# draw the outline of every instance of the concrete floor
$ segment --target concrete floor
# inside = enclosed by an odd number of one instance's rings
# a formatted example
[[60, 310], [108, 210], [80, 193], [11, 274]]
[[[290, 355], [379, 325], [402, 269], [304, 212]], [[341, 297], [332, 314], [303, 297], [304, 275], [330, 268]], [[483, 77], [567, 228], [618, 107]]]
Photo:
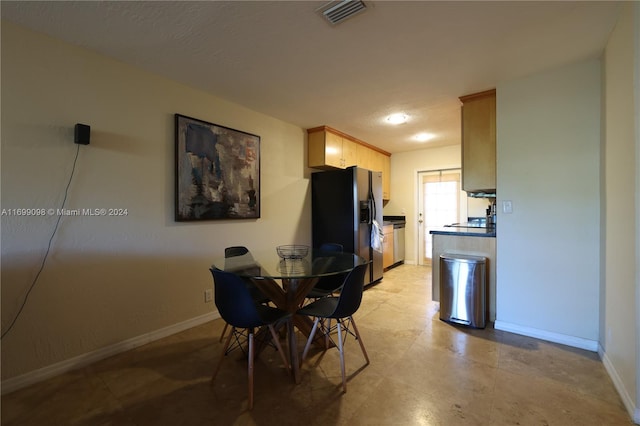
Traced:
[[303, 365], [301, 383], [296, 385], [283, 367], [281, 359], [273, 349], [267, 348], [256, 361], [254, 410], [247, 410], [246, 362], [236, 350], [226, 358], [213, 387], [209, 380], [222, 346], [218, 339], [223, 326], [222, 320], [213, 321], [2, 397], [1, 425], [375, 425], [632, 425], [631, 421], [597, 354], [492, 329], [474, 330], [450, 325], [438, 319], [437, 305], [430, 301], [430, 268], [404, 264], [387, 272], [381, 283], [365, 291], [362, 305], [355, 318], [372, 363], [366, 367], [358, 343], [350, 338], [345, 346], [349, 392], [342, 394], [338, 353], [334, 348], [325, 353], [315, 349]]

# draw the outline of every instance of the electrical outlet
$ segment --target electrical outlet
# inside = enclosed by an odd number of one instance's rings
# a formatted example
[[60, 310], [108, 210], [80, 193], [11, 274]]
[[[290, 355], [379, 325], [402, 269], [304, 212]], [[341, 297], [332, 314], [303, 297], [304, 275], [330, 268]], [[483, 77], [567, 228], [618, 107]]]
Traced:
[[213, 296], [212, 289], [206, 289], [204, 292], [204, 299], [205, 303], [211, 302], [213, 298]]

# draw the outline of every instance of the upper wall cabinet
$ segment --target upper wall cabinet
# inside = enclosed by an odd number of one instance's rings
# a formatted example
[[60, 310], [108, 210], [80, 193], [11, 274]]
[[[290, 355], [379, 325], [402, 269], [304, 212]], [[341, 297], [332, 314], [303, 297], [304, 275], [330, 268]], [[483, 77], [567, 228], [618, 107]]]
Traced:
[[308, 129], [309, 142], [308, 159], [309, 167], [314, 168], [328, 169], [335, 168], [344, 168], [357, 165], [357, 150], [356, 143], [344, 137], [339, 133], [330, 131], [325, 128]]
[[383, 183], [383, 199], [390, 200], [390, 153], [381, 150], [339, 131], [327, 126], [322, 126], [307, 130], [308, 136], [308, 167], [328, 170], [337, 168], [342, 169], [352, 166], [356, 166], [375, 171], [381, 171]]
[[468, 95], [459, 98], [462, 103], [462, 187], [465, 192], [495, 192], [496, 188], [496, 92], [494, 88], [493, 90]]
[[382, 166], [382, 182], [383, 200], [390, 200], [390, 179], [391, 165], [390, 156], [378, 152], [378, 156], [381, 158]]

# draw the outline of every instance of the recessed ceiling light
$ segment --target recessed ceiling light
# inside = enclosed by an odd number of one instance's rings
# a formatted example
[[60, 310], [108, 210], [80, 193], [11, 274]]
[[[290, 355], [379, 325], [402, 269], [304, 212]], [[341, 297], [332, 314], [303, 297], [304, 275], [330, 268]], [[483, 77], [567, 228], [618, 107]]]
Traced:
[[414, 139], [420, 142], [425, 142], [434, 138], [435, 138], [435, 135], [431, 133], [420, 133], [416, 135], [415, 134]]
[[402, 124], [406, 122], [408, 118], [407, 114], [401, 113], [397, 113], [395, 114], [389, 115], [386, 119], [387, 122], [391, 124]]

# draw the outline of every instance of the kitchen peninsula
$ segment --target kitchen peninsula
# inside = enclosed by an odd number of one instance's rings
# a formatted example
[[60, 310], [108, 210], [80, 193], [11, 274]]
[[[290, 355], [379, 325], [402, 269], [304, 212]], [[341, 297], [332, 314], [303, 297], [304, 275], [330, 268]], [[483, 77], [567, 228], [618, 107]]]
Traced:
[[440, 256], [444, 254], [459, 254], [486, 257], [487, 279], [486, 295], [487, 319], [494, 323], [496, 315], [496, 226], [480, 226], [473, 224], [457, 224], [435, 229], [430, 231], [433, 240], [432, 261], [432, 300], [439, 302], [440, 298]]
[[496, 246], [495, 205], [496, 183], [496, 89], [486, 91], [467, 95], [460, 97], [462, 118], [462, 188], [471, 198], [482, 198], [492, 202], [491, 207], [487, 209], [486, 218], [468, 218], [469, 222], [460, 224], [454, 224], [431, 230], [432, 240], [432, 300], [440, 303], [440, 255], [462, 255], [485, 257], [485, 319], [491, 322], [496, 321]]

